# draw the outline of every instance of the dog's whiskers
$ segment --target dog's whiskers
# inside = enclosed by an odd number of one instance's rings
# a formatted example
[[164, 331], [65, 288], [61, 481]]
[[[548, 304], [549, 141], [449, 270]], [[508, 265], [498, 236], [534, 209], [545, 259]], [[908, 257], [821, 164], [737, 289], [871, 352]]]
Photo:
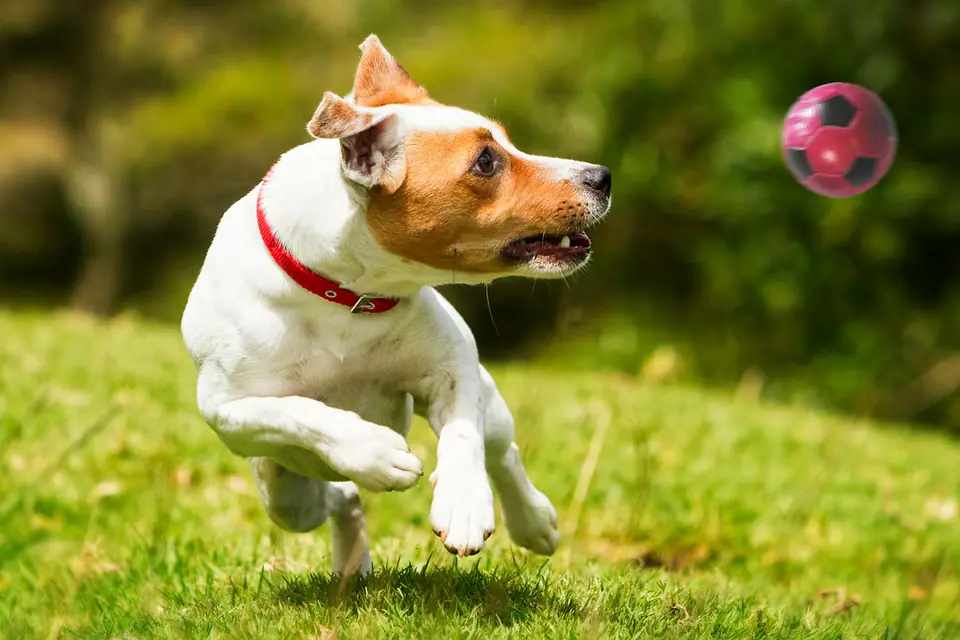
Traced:
[[495, 334], [498, 338], [500, 336], [497, 325], [494, 318], [491, 304], [489, 294], [489, 284], [485, 284], [484, 287], [487, 306], [489, 316], [494, 329]]

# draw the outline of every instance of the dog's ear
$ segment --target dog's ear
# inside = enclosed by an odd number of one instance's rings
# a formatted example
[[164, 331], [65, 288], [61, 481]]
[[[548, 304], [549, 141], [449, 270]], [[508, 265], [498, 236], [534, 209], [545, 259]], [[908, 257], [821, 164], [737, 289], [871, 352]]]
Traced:
[[341, 168], [345, 178], [368, 188], [379, 187], [387, 193], [394, 193], [402, 184], [406, 171], [402, 134], [400, 130], [398, 118], [386, 108], [370, 108], [349, 103], [331, 92], [327, 92], [307, 126], [308, 132], [315, 138], [339, 139], [341, 147]]
[[357, 104], [367, 106], [380, 106], [386, 104], [406, 104], [431, 102], [425, 89], [415, 82], [407, 72], [386, 49], [376, 35], [370, 34], [360, 46], [362, 54], [356, 73], [352, 93]]

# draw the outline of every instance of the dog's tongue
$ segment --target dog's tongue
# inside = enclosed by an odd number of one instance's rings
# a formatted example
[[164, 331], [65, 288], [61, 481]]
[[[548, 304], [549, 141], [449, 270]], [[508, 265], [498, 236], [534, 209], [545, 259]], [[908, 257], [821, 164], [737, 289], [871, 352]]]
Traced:
[[541, 240], [543, 241], [527, 242], [523, 246], [529, 251], [542, 255], [554, 255], [561, 254], [568, 251], [572, 247], [550, 240]]

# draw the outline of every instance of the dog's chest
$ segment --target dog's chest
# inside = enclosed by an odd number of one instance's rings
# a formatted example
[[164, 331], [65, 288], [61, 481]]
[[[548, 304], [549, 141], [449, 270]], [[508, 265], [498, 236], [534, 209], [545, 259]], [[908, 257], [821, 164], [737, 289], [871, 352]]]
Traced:
[[302, 385], [304, 390], [315, 389], [319, 391], [337, 384], [344, 379], [374, 378], [382, 349], [383, 337], [363, 327], [352, 327], [345, 323], [325, 323], [319, 320], [307, 318], [288, 325], [276, 353], [282, 376], [292, 382]]
[[274, 346], [266, 360], [269, 364], [267, 373], [280, 385], [280, 393], [314, 398], [334, 407], [355, 412], [368, 419], [391, 423], [406, 398], [400, 383], [404, 379], [402, 349], [398, 341], [384, 336], [372, 323], [362, 324], [366, 317], [342, 324], [310, 319], [298, 319], [293, 323], [287, 323], [281, 338]]

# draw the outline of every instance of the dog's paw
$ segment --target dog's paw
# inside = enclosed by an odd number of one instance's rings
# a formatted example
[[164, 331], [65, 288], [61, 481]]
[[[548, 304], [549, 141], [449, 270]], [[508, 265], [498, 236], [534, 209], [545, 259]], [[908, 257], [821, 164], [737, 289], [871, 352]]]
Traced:
[[503, 507], [504, 523], [511, 539], [515, 544], [541, 555], [552, 555], [559, 545], [560, 537], [557, 525], [557, 514], [549, 499], [541, 492], [531, 487], [531, 494], [522, 502], [511, 504], [504, 502]]
[[493, 493], [483, 468], [476, 469], [471, 465], [458, 466], [449, 462], [441, 464], [430, 477], [434, 488], [434, 496], [430, 513], [430, 520], [434, 533], [439, 536], [447, 550], [461, 557], [473, 555], [481, 551], [485, 541], [495, 531], [495, 521]]
[[423, 474], [421, 462], [410, 450], [404, 437], [388, 428], [357, 419], [356, 424], [348, 425], [340, 439], [327, 449], [326, 459], [333, 470], [366, 489], [376, 491], [404, 490], [412, 486]]

